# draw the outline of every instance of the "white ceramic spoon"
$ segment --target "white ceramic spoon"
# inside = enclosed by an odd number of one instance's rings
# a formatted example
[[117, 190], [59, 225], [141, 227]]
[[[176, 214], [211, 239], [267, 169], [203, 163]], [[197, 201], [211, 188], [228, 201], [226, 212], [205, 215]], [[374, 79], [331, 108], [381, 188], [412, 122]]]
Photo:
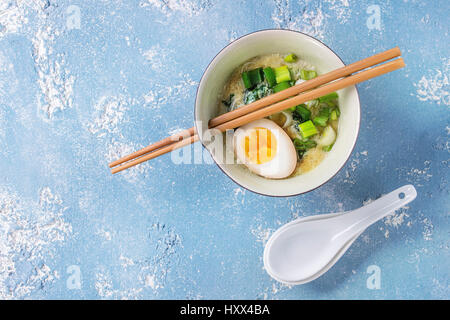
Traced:
[[417, 193], [413, 185], [406, 185], [358, 209], [342, 213], [334, 213], [297, 219], [283, 226], [276, 231], [267, 242], [264, 252], [264, 265], [270, 276], [279, 281], [291, 285], [307, 283], [319, 277], [334, 265], [361, 233], [369, 226], [415, 199]]

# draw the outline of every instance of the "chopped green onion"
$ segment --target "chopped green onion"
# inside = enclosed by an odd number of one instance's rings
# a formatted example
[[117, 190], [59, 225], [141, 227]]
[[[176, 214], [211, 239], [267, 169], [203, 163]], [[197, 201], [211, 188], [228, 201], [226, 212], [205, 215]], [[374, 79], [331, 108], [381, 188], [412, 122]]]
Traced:
[[274, 69], [276, 80], [277, 83], [279, 83], [292, 80], [291, 79], [291, 77], [290, 72], [287, 66], [282, 66]]
[[275, 93], [276, 93], [286, 89], [290, 87], [290, 85], [289, 81], [285, 81], [285, 82], [278, 83], [277, 85], [273, 87], [274, 94]]
[[294, 112], [296, 108], [295, 106], [287, 109], [287, 110], [292, 111], [290, 112]]
[[284, 59], [285, 62], [295, 62], [297, 60], [297, 56], [294, 54], [291, 54], [287, 55]]
[[317, 146], [317, 144], [315, 141], [306, 139], [306, 140], [295, 138], [293, 141], [295, 149], [298, 151], [299, 155], [303, 156], [304, 151], [305, 153], [308, 149], [313, 148]]
[[302, 105], [295, 106], [295, 110], [294, 112], [299, 115], [300, 115], [301, 119], [304, 121], [310, 120], [311, 114], [311, 113], [306, 107], [303, 103]]
[[326, 152], [327, 152], [331, 151], [332, 147], [333, 147], [334, 143], [333, 144], [326, 146], [325, 146], [321, 149]]
[[262, 68], [258, 68], [256, 69], [255, 69], [248, 71], [248, 75], [250, 79], [252, 86], [256, 85], [262, 82], [264, 74], [263, 73]]
[[305, 139], [314, 135], [318, 133], [317, 129], [316, 128], [311, 120], [309, 120], [305, 122], [298, 125], [298, 128], [303, 138]]
[[275, 73], [271, 67], [267, 67], [263, 69], [263, 72], [267, 81], [267, 82], [271, 88], [272, 87], [275, 86], [277, 82], [276, 81]]
[[294, 142], [294, 146], [297, 152], [298, 158], [301, 159], [306, 152], [310, 149], [316, 147], [316, 142], [312, 140], [308, 140], [294, 139], [293, 144]]
[[336, 92], [332, 92], [332, 93], [326, 95], [319, 98], [319, 101], [322, 102], [327, 102], [331, 100], [337, 99], [338, 98], [338, 94]]
[[333, 108], [337, 106], [336, 105], [332, 100], [328, 101], [326, 103], [328, 106]]
[[338, 107], [337, 106], [334, 110], [336, 113], [337, 117], [341, 116], [340, 115], [340, 111]]
[[336, 110], [333, 110], [330, 115], [330, 120], [337, 120], [338, 117], [337, 114]]
[[304, 80], [309, 80], [314, 78], [317, 77], [317, 72], [313, 70], [301, 70], [300, 73], [301, 78]]
[[331, 111], [331, 109], [329, 107], [326, 107], [322, 108], [319, 112], [319, 116], [322, 116], [327, 118], [328, 119], [330, 115]]
[[250, 80], [248, 72], [243, 72], [241, 76], [242, 76], [242, 78], [244, 85], [245, 88], [248, 89], [252, 87], [252, 84]]
[[328, 117], [329, 116], [325, 116], [321, 115], [323, 116], [318, 116], [313, 119], [314, 124], [318, 125], [319, 126], [325, 127], [327, 125]]

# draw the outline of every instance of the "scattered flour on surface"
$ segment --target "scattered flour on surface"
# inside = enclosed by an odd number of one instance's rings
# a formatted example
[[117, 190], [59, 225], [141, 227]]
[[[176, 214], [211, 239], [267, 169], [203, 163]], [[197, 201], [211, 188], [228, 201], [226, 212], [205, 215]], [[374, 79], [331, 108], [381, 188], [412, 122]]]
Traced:
[[96, 281], [94, 286], [97, 292], [101, 299], [105, 299], [136, 300], [141, 298], [141, 294], [144, 288], [133, 288], [122, 290], [114, 289], [113, 282], [112, 278], [110, 274], [106, 272], [100, 272], [96, 274]]
[[151, 90], [143, 96], [145, 105], [154, 109], [158, 109], [168, 104], [169, 102], [174, 104], [182, 102], [185, 99], [191, 94], [193, 89], [199, 84], [191, 78], [189, 74], [179, 73], [177, 77], [179, 78], [176, 84], [170, 86], [157, 83], [153, 85]]
[[0, 38], [1, 38], [8, 34], [12, 34], [20, 32], [22, 30], [22, 26], [28, 23], [29, 20], [27, 16], [28, 14], [28, 6], [27, 1], [19, 1], [3, 0], [0, 3]]
[[[151, 257], [146, 258], [134, 259], [121, 254], [119, 258], [119, 262], [122, 268], [117, 275], [106, 271], [102, 267], [96, 274], [96, 278], [95, 287], [99, 296], [103, 299], [141, 299], [144, 291], [149, 289], [154, 293], [158, 294], [158, 289], [164, 288], [167, 276], [170, 275], [172, 264], [179, 262], [178, 250], [182, 245], [181, 237], [170, 227], [162, 223], [154, 223], [149, 230], [149, 241], [153, 245]], [[128, 288], [129, 277], [138, 279], [140, 284], [136, 287]], [[115, 279], [114, 283], [111, 279]]]
[[243, 195], [245, 194], [245, 190], [244, 190], [241, 188], [235, 188], [233, 191], [235, 197], [240, 196], [238, 195]]
[[38, 83], [41, 91], [41, 95], [38, 99], [38, 112], [44, 120], [50, 120], [54, 118], [56, 113], [68, 108], [72, 108], [73, 104], [73, 87], [75, 78], [66, 67], [65, 54], [54, 54], [52, 46], [56, 37], [60, 35], [60, 32], [47, 25], [40, 28], [32, 40], [33, 48], [33, 57], [38, 76]]
[[121, 263], [122, 268], [126, 269], [127, 268], [134, 265], [134, 261], [131, 259], [122, 255], [119, 258], [119, 259]]
[[[0, 38], [9, 34], [20, 33], [30, 39], [32, 44], [32, 55], [37, 75], [37, 81], [40, 91], [38, 98], [37, 96], [38, 113], [42, 119], [47, 121], [55, 118], [57, 112], [72, 107], [73, 103], [73, 86], [76, 78], [71, 74], [66, 65], [65, 55], [61, 53], [55, 54], [53, 48], [55, 41], [61, 32], [53, 27], [54, 21], [50, 19], [47, 10], [52, 4], [47, 0], [3, 0], [0, 4]], [[32, 26], [27, 26], [32, 17], [34, 22]]]
[[424, 164], [422, 169], [414, 168], [410, 169], [404, 168], [396, 168], [396, 171], [398, 171], [400, 176], [405, 178], [407, 182], [412, 183], [414, 186], [419, 187], [423, 187], [426, 183], [430, 182], [430, 181], [433, 176], [430, 172], [431, 170], [431, 166], [432, 162], [429, 160], [425, 160]]
[[394, 213], [384, 218], [384, 221], [385, 225], [390, 226], [397, 228], [403, 224], [406, 218], [410, 217], [409, 216], [406, 211], [410, 208], [407, 206], [405, 206], [398, 210]]
[[72, 232], [72, 226], [64, 220], [64, 214], [66, 210], [60, 197], [47, 187], [40, 189], [38, 201], [31, 201], [21, 198], [6, 188], [0, 186], [0, 299], [19, 299], [25, 297], [59, 278], [59, 274], [46, 263], [47, 259], [53, 260], [54, 249], [65, 241]]
[[[103, 154], [102, 161], [111, 162], [136, 151], [142, 148], [143, 146], [132, 142], [128, 142], [123, 135], [123, 124], [128, 121], [126, 116], [131, 104], [136, 103], [135, 99], [129, 98], [122, 95], [112, 96], [106, 95], [99, 98], [98, 102], [94, 106], [94, 111], [91, 119], [86, 122], [86, 129], [97, 138], [104, 142], [104, 146], [99, 150], [99, 154]], [[152, 167], [148, 161], [142, 164], [128, 169], [118, 175], [122, 177], [130, 183], [135, 183], [142, 180], [145, 176], [148, 170]]]
[[321, 7], [314, 2], [308, 1], [300, 3], [298, 4], [302, 7], [297, 10], [291, 9], [291, 0], [275, 0], [275, 9], [272, 15], [272, 20], [277, 28], [289, 29], [303, 32], [309, 35], [319, 38], [323, 38], [325, 29], [324, 22], [325, 24], [325, 16], [322, 11]]
[[264, 246], [270, 237], [271, 235], [275, 230], [271, 228], [265, 228], [261, 225], [260, 225], [255, 228], [251, 229], [251, 233], [256, 237], [256, 241], [259, 242], [261, 242], [263, 245]]
[[166, 49], [162, 48], [158, 43], [147, 50], [142, 52], [143, 57], [144, 57], [150, 66], [154, 71], [161, 72], [166, 71], [168, 66], [174, 65], [175, 63], [171, 57], [170, 52]]
[[421, 222], [423, 223], [424, 227], [424, 229], [422, 233], [423, 237], [424, 240], [428, 241], [432, 240], [433, 231], [434, 227], [430, 219], [428, 218], [424, 218]]
[[228, 31], [227, 32], [227, 41], [230, 43], [234, 41], [239, 37], [237, 32], [232, 30]]
[[326, 1], [324, 2], [328, 4], [328, 9], [332, 11], [335, 15], [337, 20], [340, 24], [346, 23], [350, 17], [351, 15], [351, 11], [350, 7], [349, 0], [324, 0]]
[[144, 8], [148, 7], [157, 9], [167, 16], [171, 16], [174, 12], [178, 12], [187, 16], [194, 16], [199, 14], [203, 12], [211, 7], [211, 0], [142, 0], [139, 5]]
[[[134, 152], [142, 148], [144, 146], [131, 143], [125, 143], [114, 139], [107, 145], [107, 149], [105, 155], [106, 160], [108, 163], [118, 159]], [[145, 177], [149, 170], [153, 168], [148, 160], [146, 162], [123, 171], [119, 175], [121, 176], [127, 181], [131, 183], [135, 183], [139, 181]]]
[[416, 97], [421, 101], [427, 101], [435, 103], [439, 105], [443, 104], [444, 105], [450, 106], [450, 89], [449, 85], [450, 71], [450, 59], [445, 59], [442, 68], [440, 69], [429, 70], [427, 75], [423, 75], [417, 83], [413, 83], [416, 88]]
[[98, 235], [103, 239], [106, 241], [110, 241], [112, 240], [112, 236], [111, 232], [104, 229], [105, 228], [101, 228], [97, 230], [96, 233]]
[[[383, 221], [386, 227], [391, 227], [397, 229], [402, 225], [404, 224], [407, 218], [409, 218], [409, 213], [408, 215], [407, 211], [409, 208], [409, 206], [404, 206], [393, 213], [387, 216], [383, 219]], [[389, 238], [390, 230], [380, 226], [379, 230], [383, 232], [384, 232], [384, 234], [385, 238]], [[377, 199], [373, 199], [369, 198], [369, 199], [364, 200], [362, 204], [364, 206], [369, 204], [376, 200]], [[405, 224], [409, 227], [411, 227], [411, 221], [409, 221]], [[369, 239], [367, 236], [367, 242], [363, 240], [364, 242], [368, 243]], [[384, 196], [384, 194], [380, 196], [380, 197]]]
[[345, 170], [345, 176], [343, 180], [343, 182], [351, 184], [356, 184], [356, 180], [355, 173], [356, 170], [360, 164], [360, 163], [364, 162], [368, 160], [368, 150], [360, 152], [356, 152], [354, 156], [351, 158], [350, 162], [346, 165]]
[[294, 286], [281, 283], [274, 280], [271, 280], [271, 285], [268, 286], [264, 288], [260, 294], [258, 294], [258, 299], [266, 300], [270, 299], [274, 299], [274, 296], [281, 292], [294, 288], [292, 287]]
[[123, 121], [125, 113], [128, 109], [128, 101], [122, 96], [102, 96], [99, 100], [94, 106], [94, 119], [86, 125], [90, 132], [98, 137], [102, 137], [108, 134], [115, 134], [120, 133], [120, 129], [119, 124]]

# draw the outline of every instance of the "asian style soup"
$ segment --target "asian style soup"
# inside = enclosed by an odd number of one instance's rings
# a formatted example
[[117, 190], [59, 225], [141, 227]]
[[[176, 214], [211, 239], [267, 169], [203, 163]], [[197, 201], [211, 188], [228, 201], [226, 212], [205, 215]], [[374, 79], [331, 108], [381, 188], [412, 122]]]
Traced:
[[[237, 159], [252, 172], [267, 178], [280, 179], [302, 174], [315, 168], [332, 148], [338, 133], [338, 125], [340, 113], [337, 93], [332, 93], [327, 95], [272, 115], [267, 118], [254, 121], [236, 129], [234, 133], [234, 151]], [[224, 87], [220, 98], [219, 109], [220, 114], [234, 110], [271, 94], [316, 77], [317, 73], [314, 67], [303, 61], [294, 54], [272, 54], [255, 57], [244, 63], [234, 70]]]

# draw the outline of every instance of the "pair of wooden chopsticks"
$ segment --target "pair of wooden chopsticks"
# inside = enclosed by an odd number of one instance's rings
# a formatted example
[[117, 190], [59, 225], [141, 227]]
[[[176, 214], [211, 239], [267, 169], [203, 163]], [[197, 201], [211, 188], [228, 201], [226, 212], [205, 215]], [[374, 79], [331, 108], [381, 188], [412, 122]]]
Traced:
[[[209, 122], [209, 128], [214, 128], [223, 131], [241, 126], [252, 121], [263, 118], [325, 95], [401, 68], [405, 66], [403, 59], [401, 58], [386, 62], [401, 55], [400, 49], [396, 47], [372, 56], [322, 75], [256, 101], [252, 103], [212, 119]], [[199, 140], [198, 135], [195, 131], [195, 127], [188, 129], [159, 141], [109, 164], [113, 174], [177, 149], [189, 145]]]

